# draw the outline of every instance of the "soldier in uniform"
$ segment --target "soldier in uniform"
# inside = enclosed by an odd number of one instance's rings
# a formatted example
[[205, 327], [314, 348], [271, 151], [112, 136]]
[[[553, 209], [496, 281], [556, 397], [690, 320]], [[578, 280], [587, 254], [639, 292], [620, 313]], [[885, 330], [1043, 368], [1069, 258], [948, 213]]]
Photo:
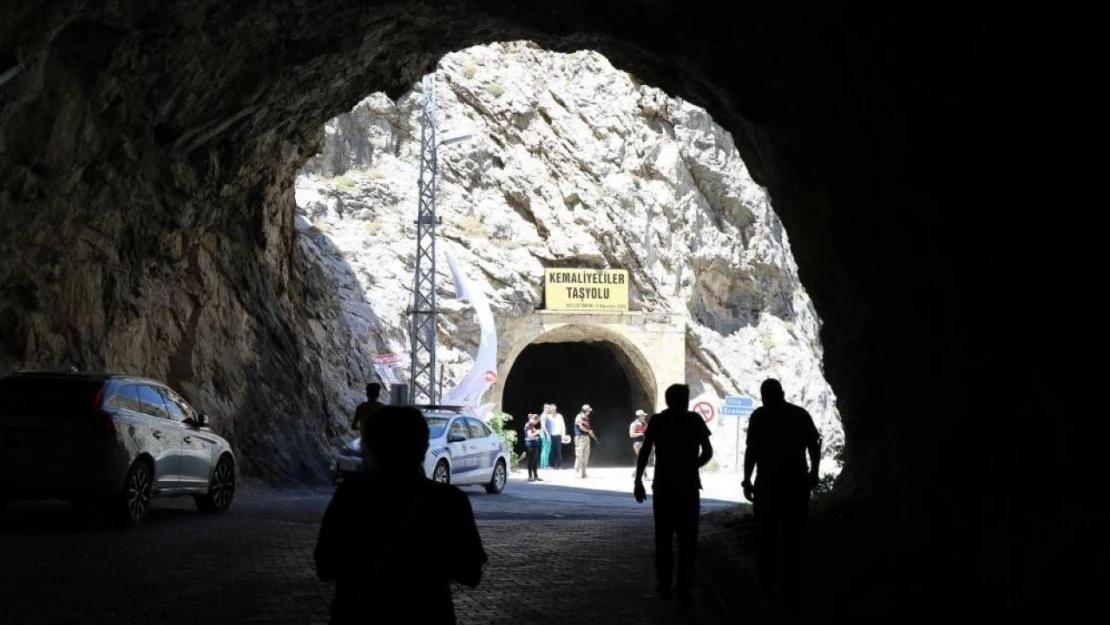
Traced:
[[586, 478], [590, 452], [590, 439], [597, 440], [588, 418], [593, 409], [588, 404], [584, 404], [581, 411], [576, 417], [574, 422], [575, 444], [575, 468], [580, 479]]

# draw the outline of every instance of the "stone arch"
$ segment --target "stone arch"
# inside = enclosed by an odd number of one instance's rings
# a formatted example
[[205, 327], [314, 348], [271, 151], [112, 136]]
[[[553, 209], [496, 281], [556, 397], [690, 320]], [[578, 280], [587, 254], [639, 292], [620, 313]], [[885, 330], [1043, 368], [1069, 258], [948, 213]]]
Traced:
[[630, 376], [637, 378], [635, 382], [644, 387], [656, 407], [661, 405], [664, 389], [659, 387], [656, 369], [645, 355], [645, 350], [633, 336], [621, 330], [621, 326], [610, 326], [598, 324], [568, 323], [551, 328], [544, 328], [531, 332], [526, 339], [517, 342], [502, 361], [498, 369], [498, 382], [491, 387], [490, 401], [500, 406], [509, 374], [523, 351], [531, 345], [547, 343], [585, 342], [589, 343], [604, 342], [612, 344], [618, 348], [614, 354]]

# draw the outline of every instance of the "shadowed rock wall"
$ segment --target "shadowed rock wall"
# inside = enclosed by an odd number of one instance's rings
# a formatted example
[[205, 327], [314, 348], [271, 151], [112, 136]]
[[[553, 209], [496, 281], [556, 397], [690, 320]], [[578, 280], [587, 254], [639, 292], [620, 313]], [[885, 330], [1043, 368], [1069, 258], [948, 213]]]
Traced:
[[[1058, 476], [1078, 472], [1077, 437], [1052, 423], [1033, 441], [1003, 426], [1047, 411], [1062, 378], [1053, 337], [1027, 333], [1017, 346], [1011, 317], [982, 322], [991, 307], [1026, 301], [1024, 253], [988, 236], [1010, 207], [976, 204], [936, 192], [940, 178], [957, 185], [977, 170], [976, 134], [964, 120], [976, 49], [967, 12], [914, 14], [898, 5], [685, 2], [565, 0], [535, 4], [493, 0], [367, 3], [357, 0], [216, 3], [183, 0], [168, 3], [23, 0], [0, 5], [0, 62], [22, 62], [26, 71], [0, 90], [0, 366], [65, 366], [122, 368], [168, 379], [213, 413], [256, 473], [284, 479], [314, 474], [301, 456], [326, 439], [327, 415], [309, 321], [327, 315], [329, 296], [292, 260], [293, 173], [315, 149], [323, 123], [377, 90], [396, 98], [446, 52], [494, 40], [530, 39], [551, 50], [594, 49], [644, 81], [706, 108], [734, 137], [756, 181], [767, 186], [792, 242], [799, 275], [823, 321], [825, 375], [836, 393], [849, 449], [840, 487], [858, 497], [871, 492], [895, 502], [890, 525], [906, 527], [902, 548], [925, 559], [901, 566], [948, 565], [947, 588], [975, 580], [1000, 609], [1033, 600], [1050, 583], [1069, 579], [1051, 566], [1080, 525], [1082, 502]], [[1035, 521], [1015, 512], [1014, 498], [1025, 489], [1041, 492], [1044, 511]], [[1021, 388], [1021, 399], [1003, 415], [982, 409], [980, 397], [1001, 397]], [[1041, 459], [1031, 483], [1010, 475], [1015, 456]], [[937, 228], [941, 208], [960, 216], [960, 227]], [[933, 423], [929, 439], [919, 436], [923, 420]]]

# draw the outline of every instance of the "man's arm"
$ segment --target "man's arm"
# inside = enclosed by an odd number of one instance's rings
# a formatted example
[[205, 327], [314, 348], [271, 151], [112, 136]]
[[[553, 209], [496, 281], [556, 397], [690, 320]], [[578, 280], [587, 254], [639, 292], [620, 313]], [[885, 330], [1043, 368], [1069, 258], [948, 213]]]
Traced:
[[750, 417], [745, 441], [744, 464], [744, 476], [742, 484], [750, 486], [752, 475], [756, 467], [756, 455], [754, 446], [758, 444], [758, 438], [756, 434], [757, 428], [757, 409]]
[[488, 560], [476, 524], [473, 511], [468, 497], [456, 488], [455, 497], [456, 516], [458, 533], [454, 535], [458, 542], [450, 538], [453, 552], [447, 563], [451, 568], [451, 579], [472, 589], [480, 583], [484, 565]]
[[700, 451], [698, 468], [705, 466], [712, 458], [713, 452], [710, 440], [711, 432], [703, 419], [699, 416], [697, 416]]
[[587, 435], [596, 440], [596, 437], [587, 419], [583, 419], [579, 423], [576, 417], [576, 423], [580, 429], [584, 431]]
[[629, 429], [629, 434], [630, 438], [635, 438], [637, 435], [635, 431], [636, 425], [636, 421], [634, 421], [630, 424]]
[[704, 466], [713, 458], [713, 451], [711, 443], [708, 436], [700, 441], [700, 448], [701, 452], [699, 458], [699, 468]]

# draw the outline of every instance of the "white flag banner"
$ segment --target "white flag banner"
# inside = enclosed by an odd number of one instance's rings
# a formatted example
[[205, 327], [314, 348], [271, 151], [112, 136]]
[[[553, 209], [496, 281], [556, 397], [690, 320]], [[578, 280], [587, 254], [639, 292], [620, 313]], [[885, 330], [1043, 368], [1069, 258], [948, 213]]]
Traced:
[[483, 290], [472, 285], [460, 270], [456, 259], [449, 249], [444, 250], [450, 269], [457, 298], [461, 301], [470, 303], [476, 311], [480, 329], [480, 337], [478, 351], [472, 368], [459, 384], [445, 393], [441, 399], [442, 404], [463, 406], [478, 411], [481, 397], [497, 379], [497, 335], [493, 316]]

